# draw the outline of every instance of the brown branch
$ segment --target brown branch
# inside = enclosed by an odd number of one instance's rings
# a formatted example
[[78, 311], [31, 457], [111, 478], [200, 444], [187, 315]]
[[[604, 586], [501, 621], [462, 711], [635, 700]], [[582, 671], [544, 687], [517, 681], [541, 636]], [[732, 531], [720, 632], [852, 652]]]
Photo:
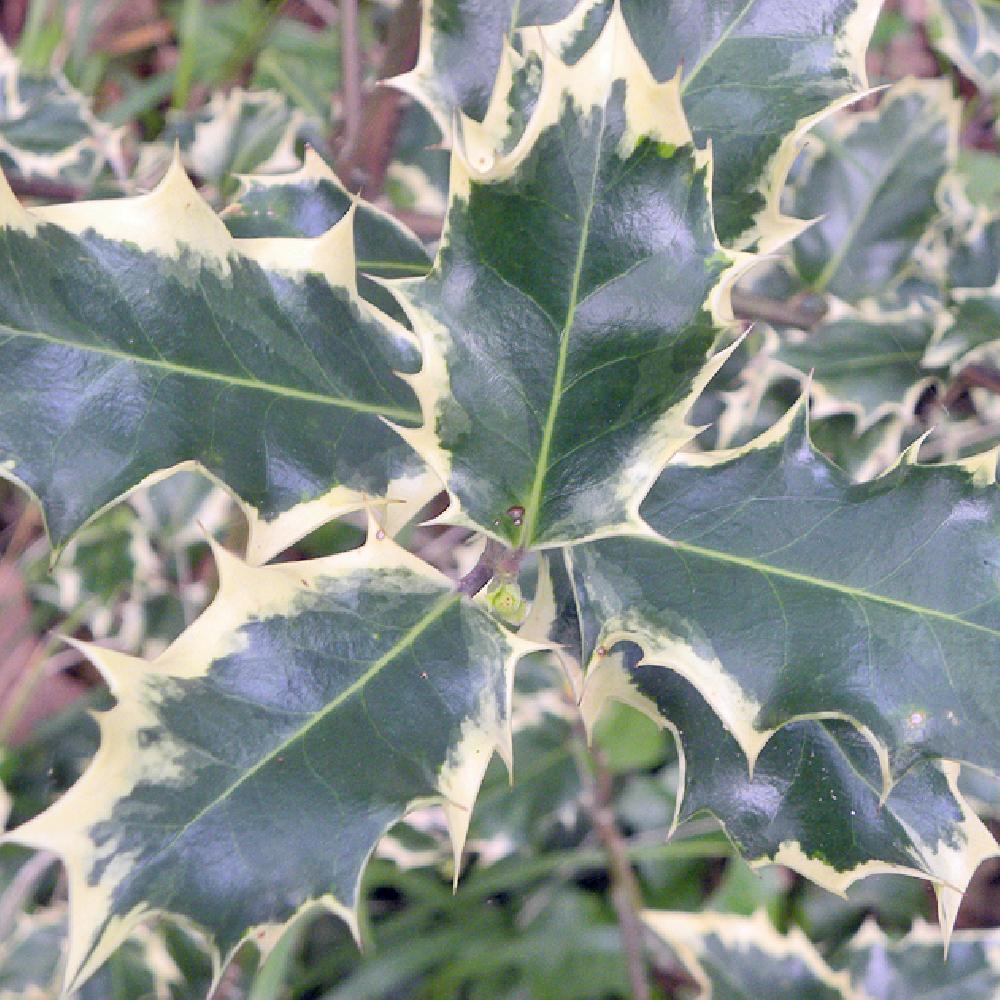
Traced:
[[395, 217], [410, 229], [422, 240], [426, 242], [434, 241], [440, 238], [442, 232], [444, 221], [439, 215], [403, 210], [392, 211]]
[[54, 853], [46, 851], [36, 854], [20, 868], [0, 897], [0, 939], [7, 939], [19, 915], [41, 879], [52, 865], [59, 860]]
[[732, 294], [732, 309], [737, 317], [749, 320], [761, 320], [774, 324], [806, 330], [810, 329], [823, 319], [827, 311], [826, 303], [820, 297], [810, 293], [798, 295], [787, 301], [782, 301], [735, 289]]
[[136, 52], [166, 44], [173, 36], [173, 26], [169, 20], [164, 19], [143, 24], [124, 31], [110, 39], [104, 46], [104, 51], [110, 55], [123, 56], [130, 55]]
[[80, 200], [86, 197], [87, 193], [83, 188], [63, 183], [40, 179], [24, 178], [14, 175], [6, 177], [14, 194], [25, 197], [37, 198], [55, 201], [73, 201]]
[[995, 394], [1000, 394], [1000, 370], [987, 365], [979, 364], [969, 364], [957, 374], [941, 400], [941, 406], [946, 410], [950, 409], [964, 393], [973, 388], [983, 389]]
[[459, 592], [467, 596], [471, 597], [480, 592], [492, 579], [498, 567], [501, 558], [506, 550], [503, 544], [494, 539], [488, 538], [484, 550], [475, 566], [460, 580], [457, 588]]
[[[383, 191], [386, 172], [392, 157], [402, 112], [403, 95], [393, 88], [379, 85], [371, 92], [361, 111], [361, 126], [355, 148], [349, 156], [341, 158], [337, 168], [348, 187], [358, 189], [366, 198], [373, 199]], [[390, 23], [386, 49], [379, 76], [383, 80], [402, 74], [415, 66], [419, 45], [421, 12], [419, 0], [402, 0]]]
[[590, 786], [583, 800], [596, 834], [607, 854], [611, 899], [618, 921], [632, 1000], [650, 1000], [651, 994], [644, 945], [644, 930], [639, 914], [641, 907], [641, 893], [629, 856], [629, 848], [617, 825], [613, 807], [613, 778], [600, 749], [589, 744], [582, 720], [578, 718], [574, 726], [578, 741], [586, 756], [580, 767], [582, 779]]
[[340, 153], [341, 158], [350, 158], [354, 154], [361, 130], [362, 116], [362, 74], [358, 22], [358, 0], [340, 0], [340, 18], [343, 124]]
[[510, 549], [497, 540], [488, 538], [483, 552], [473, 569], [460, 580], [457, 589], [461, 593], [471, 597], [480, 592], [496, 575], [511, 576], [517, 573], [525, 553], [523, 549]]

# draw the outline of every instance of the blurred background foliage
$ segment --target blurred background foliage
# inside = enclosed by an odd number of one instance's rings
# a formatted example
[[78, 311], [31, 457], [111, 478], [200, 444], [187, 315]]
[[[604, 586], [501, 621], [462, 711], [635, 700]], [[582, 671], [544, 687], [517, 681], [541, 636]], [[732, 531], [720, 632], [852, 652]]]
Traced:
[[[889, 0], [878, 25], [868, 64], [873, 83], [908, 82], [865, 100], [822, 124], [795, 169], [786, 199], [789, 212], [822, 221], [752, 275], [736, 297], [737, 310], [756, 325], [698, 405], [693, 422], [714, 425], [695, 446], [722, 447], [744, 442], [774, 421], [809, 384], [818, 446], [860, 479], [878, 474], [915, 441], [924, 460], [952, 459], [1000, 443], [1000, 215], [997, 114], [1000, 103], [1000, 5], [990, 0]], [[594, 808], [612, 809], [648, 907], [741, 914], [764, 910], [779, 929], [801, 928], [837, 968], [872, 960], [868, 951], [843, 945], [869, 919], [894, 936], [936, 915], [928, 886], [902, 877], [870, 877], [840, 899], [775, 866], [753, 874], [709, 816], [687, 823], [668, 841], [680, 776], [672, 739], [626, 707], [608, 713], [597, 730], [597, 776], [582, 748], [566, 681], [541, 660], [520, 670], [516, 697], [515, 784], [494, 760], [474, 815], [465, 870], [453, 894], [450, 851], [440, 813], [420, 811], [386, 837], [365, 877], [367, 954], [360, 955], [343, 924], [320, 914], [301, 919], [262, 966], [248, 945], [215, 991], [216, 1000], [363, 1000], [369, 998], [599, 1000], [628, 994], [604, 851], [594, 833]], [[298, 184], [279, 192], [239, 180], [241, 175], [294, 171], [310, 147], [347, 185], [410, 226], [417, 237], [407, 251], [419, 272], [440, 233], [449, 161], [432, 118], [405, 96], [376, 84], [413, 66], [419, 37], [420, 4], [411, 0], [5, 0], [0, 8], [0, 164], [20, 198], [42, 201], [111, 197], [150, 189], [177, 148], [188, 170], [237, 235], [252, 235], [274, 215], [269, 197], [284, 197], [300, 232], [322, 232], [350, 202], [333, 183]], [[60, 637], [92, 639], [147, 657], [161, 651], [206, 605], [216, 586], [206, 535], [237, 544], [244, 527], [227, 495], [195, 474], [181, 474], [131, 497], [93, 522], [52, 565], [38, 510], [0, 480], [0, 773], [13, 825], [39, 812], [73, 783], [94, 751], [98, 734], [90, 712], [106, 699], [93, 671]], [[66, 889], [53, 858], [0, 848], [0, 997], [56, 997]], [[169, 924], [143, 930], [80, 995], [105, 1000], [204, 997], [211, 973], [194, 933]], [[462, 530], [409, 526], [405, 543], [455, 577], [474, 560]], [[1000, 926], [1000, 863], [987, 862], [972, 885], [958, 923], [967, 929]], [[317, 531], [283, 558], [301, 558], [351, 548], [362, 534], [350, 518]], [[662, 997], [694, 996], [696, 984], [666, 949], [655, 964], [655, 988]], [[1000, 786], [970, 773], [965, 790], [999, 833]], [[876, 192], [850, 182], [850, 163], [857, 157], [883, 164], [892, 181]], [[969, 976], [982, 974], [982, 954], [969, 944]], [[882, 950], [882, 961], [905, 968], [913, 956]]]

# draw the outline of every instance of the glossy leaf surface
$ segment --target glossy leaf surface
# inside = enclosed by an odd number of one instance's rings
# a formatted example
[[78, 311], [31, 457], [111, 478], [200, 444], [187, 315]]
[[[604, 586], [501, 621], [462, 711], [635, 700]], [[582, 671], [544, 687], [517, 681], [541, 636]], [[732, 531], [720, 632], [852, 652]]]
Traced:
[[111, 953], [131, 927], [151, 912], [173, 912], [207, 931], [220, 958], [228, 958], [245, 937], [265, 942], [305, 906], [325, 906], [357, 928], [358, 884], [363, 867], [381, 835], [418, 802], [443, 801], [456, 850], [460, 851], [480, 780], [495, 748], [510, 757], [509, 708], [513, 663], [528, 646], [512, 637], [484, 611], [459, 597], [448, 580], [374, 532], [362, 549], [312, 562], [253, 568], [220, 551], [221, 593], [202, 617], [156, 660], [146, 662], [93, 646], [87, 650], [118, 698], [116, 708], [101, 716], [102, 744], [94, 763], [67, 795], [12, 836], [19, 842], [56, 851], [66, 864], [73, 899], [68, 980], [81, 981]]
[[908, 770], [883, 802], [880, 763], [869, 741], [848, 722], [833, 719], [792, 722], [775, 733], [757, 757], [751, 776], [745, 754], [701, 695], [675, 671], [653, 664], [636, 665], [636, 657], [608, 656], [589, 675], [583, 701], [584, 717], [591, 717], [609, 698], [629, 704], [674, 733], [684, 762], [674, 827], [706, 811], [718, 819], [743, 855], [754, 864], [781, 863], [841, 895], [859, 878], [888, 871], [930, 879], [938, 890], [943, 922], [951, 924], [964, 891], [981, 861], [1000, 852], [995, 840], [957, 790], [958, 765], [948, 765], [945, 774], [936, 763], [924, 762]]
[[452, 518], [533, 547], [579, 538], [625, 521], [660, 464], [694, 433], [683, 420], [693, 396], [709, 376], [708, 353], [716, 337], [713, 309], [730, 258], [717, 246], [708, 202], [706, 165], [690, 144], [674, 84], [656, 85], [647, 74], [620, 17], [614, 17], [588, 54], [570, 68], [550, 53], [545, 64], [545, 88], [524, 137], [509, 155], [497, 158], [491, 132], [470, 130], [454, 160], [447, 232], [430, 276], [393, 287], [422, 343], [424, 367], [412, 383], [421, 399], [426, 427], [404, 435], [442, 478], [455, 500]]
[[1000, 768], [997, 659], [1000, 654], [1000, 496], [994, 484], [995, 456], [987, 456], [978, 466], [933, 468], [903, 462], [874, 482], [857, 484], [813, 450], [807, 436], [805, 410], [799, 405], [776, 430], [736, 454], [717, 453], [667, 467], [640, 510], [649, 530], [644, 537], [610, 539], [573, 549], [572, 563], [585, 631], [585, 656], [592, 659], [621, 639], [637, 641], [649, 661], [676, 669], [696, 686], [751, 758], [756, 758], [772, 730], [803, 716], [845, 717], [864, 728], [885, 752], [884, 771], [897, 777], [923, 755], [969, 761], [994, 770]]
[[42, 502], [51, 538], [58, 546], [100, 509], [149, 478], [185, 463], [199, 465], [236, 492], [251, 520], [251, 550], [263, 559], [330, 516], [368, 496], [384, 495], [392, 478], [413, 467], [416, 460], [383, 420], [416, 421], [416, 399], [394, 372], [417, 367], [418, 355], [407, 333], [370, 312], [355, 293], [351, 219], [317, 240], [235, 242], [177, 168], [153, 194], [134, 199], [25, 211], [8, 194], [3, 198], [2, 265], [10, 276], [0, 292], [0, 469], [26, 485]]

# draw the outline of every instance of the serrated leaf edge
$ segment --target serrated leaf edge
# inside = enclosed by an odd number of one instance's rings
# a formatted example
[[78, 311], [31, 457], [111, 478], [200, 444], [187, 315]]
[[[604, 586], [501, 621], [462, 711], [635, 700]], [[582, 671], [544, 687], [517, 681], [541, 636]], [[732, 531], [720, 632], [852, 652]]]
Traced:
[[[638, 665], [666, 663], [693, 684], [737, 742], [748, 760], [751, 774], [761, 750], [775, 730], [758, 730], [753, 721], [762, 707], [743, 691], [718, 660], [709, 660], [700, 655], [688, 644], [656, 633], [638, 621], [629, 621], [626, 616], [611, 629], [604, 623], [595, 644], [595, 649], [584, 669], [588, 678], [616, 643], [635, 642], [642, 648], [643, 656]], [[687, 452], [676, 455], [672, 461], [677, 465], [706, 468], [725, 463], [784, 440], [796, 422], [803, 422], [806, 428], [806, 446], [814, 448], [808, 438], [808, 391], [804, 391], [794, 406], [766, 431], [744, 446], [710, 452]], [[878, 758], [883, 778], [883, 802], [888, 796], [894, 783], [889, 748], [871, 730], [849, 715], [833, 712], [799, 715], [783, 724], [805, 719], [838, 719], [850, 723], [867, 738]], [[975, 487], [984, 488], [997, 482], [1000, 445], [987, 451], [947, 465], [963, 471]], [[691, 549], [665, 539], [641, 518], [632, 532], [622, 532], [623, 536], [644, 539], [656, 544]], [[921, 437], [908, 447], [881, 476], [887, 476], [901, 466], [917, 464], [917, 454], [923, 441]], [[602, 700], [595, 694], [590, 714], [595, 717]], [[567, 548], [565, 557], [572, 576], [572, 548]]]
[[[627, 79], [626, 116], [632, 128], [621, 141], [624, 148], [648, 135], [675, 145], [692, 147], [697, 165], [706, 169], [707, 195], [711, 198], [711, 151], [695, 149], [680, 100], [680, 74], [662, 85], [654, 79], [636, 47], [617, 3], [597, 42], [571, 67], [549, 49], [543, 49], [544, 73], [536, 110], [516, 146], [505, 156], [497, 152], [506, 110], [506, 92], [498, 87], [483, 123], [463, 117], [451, 161], [450, 201], [466, 200], [473, 183], [497, 182], [512, 176], [531, 151], [541, 132], [558, 119], [565, 96], [582, 109], [602, 104], [615, 80]], [[437, 413], [450, 396], [447, 360], [450, 335], [445, 327], [416, 303], [414, 294], [423, 278], [380, 281], [395, 297], [420, 339], [423, 365], [419, 373], [401, 375], [419, 399], [423, 422], [418, 428], [391, 426], [425, 460], [446, 486], [450, 506], [433, 523], [463, 526], [505, 541], [491, 526], [477, 523], [464, 513], [460, 499], [449, 487], [452, 460], [435, 433]], [[701, 431], [685, 422], [691, 407], [736, 345], [731, 346], [707, 359], [687, 396], [663, 414], [649, 438], [634, 452], [618, 483], [610, 483], [608, 488], [616, 490], [628, 512], [621, 524], [612, 524], [585, 536], [551, 537], [530, 547], [544, 549], [630, 532], [642, 501], [668, 460]], [[710, 293], [708, 304], [716, 326], [723, 327], [733, 322], [730, 294], [737, 281], [758, 261], [755, 255], [719, 248], [718, 253], [730, 263]], [[523, 535], [530, 538], [533, 516], [531, 500], [527, 501]], [[449, 244], [447, 220], [441, 246]], [[545, 440], [537, 467], [543, 468]]]
[[[35, 235], [40, 224], [53, 224], [76, 235], [91, 231], [111, 240], [128, 242], [158, 256], [175, 259], [182, 251], [195, 252], [225, 278], [233, 254], [255, 261], [261, 268], [294, 277], [317, 273], [333, 287], [343, 290], [359, 309], [416, 346], [416, 338], [406, 328], [360, 298], [357, 292], [354, 241], [355, 206], [322, 236], [311, 238], [235, 239], [189, 179], [176, 149], [172, 162], [161, 182], [149, 194], [115, 200], [87, 201], [25, 209], [0, 173], [0, 225]], [[196, 471], [231, 494], [248, 522], [247, 557], [261, 565], [321, 525], [344, 514], [364, 508], [372, 498], [347, 487], [337, 486], [323, 495], [297, 505], [268, 520], [198, 461], [185, 461], [154, 473], [95, 512], [80, 528], [86, 527], [121, 500], [180, 471]], [[0, 475], [24, 490], [41, 509], [47, 535], [48, 527], [40, 497], [16, 474], [13, 460], [0, 461]], [[55, 562], [61, 549], [56, 547], [52, 556]], [[435, 493], [424, 489], [425, 500]], [[316, 172], [315, 162], [305, 168]]]
[[[289, 598], [315, 581], [344, 571], [401, 568], [431, 580], [451, 602], [462, 600], [448, 578], [392, 541], [371, 517], [367, 542], [358, 549], [321, 559], [261, 567], [253, 566], [211, 541], [219, 573], [219, 592], [209, 609], [162, 654], [149, 662], [104, 647], [68, 640], [97, 667], [117, 701], [114, 709], [95, 715], [101, 741], [95, 758], [75, 785], [42, 814], [0, 838], [0, 843], [16, 843], [57, 854], [64, 862], [70, 897], [70, 927], [65, 992], [76, 990], [128, 936], [136, 925], [159, 913], [140, 906], [125, 916], [106, 917], [114, 888], [129, 869], [129, 858], [113, 853], [99, 884], [91, 885], [87, 876], [97, 855], [85, 832], [110, 814], [115, 804], [147, 774], [159, 781], [168, 780], [175, 767], [169, 759], [150, 762], [151, 750], [135, 753], [136, 735], [144, 724], [155, 722], [140, 694], [148, 676], [199, 676], [203, 670], [200, 633], [228, 633], [236, 651], [240, 642], [237, 629], [250, 615], [261, 616], [287, 608]], [[432, 799], [414, 799], [409, 809], [436, 802], [444, 807], [456, 863], [456, 875], [476, 795], [493, 750], [512, 768], [512, 738], [509, 709], [502, 720], [471, 717], [464, 722], [461, 737], [438, 776], [440, 794]], [[327, 910], [342, 919], [360, 942], [357, 908], [327, 894], [307, 900], [287, 921], [251, 927], [229, 953], [222, 955], [210, 938], [215, 984], [237, 949], [248, 940], [265, 950], [274, 944], [290, 923], [309, 910]], [[501, 629], [506, 641], [507, 707], [512, 699], [514, 666], [526, 654], [546, 647]]]
[[704, 938], [715, 936], [730, 949], [741, 950], [754, 947], [776, 958], [792, 958], [800, 960], [818, 980], [828, 987], [839, 992], [845, 1000], [869, 1000], [864, 995], [854, 990], [847, 972], [833, 972], [799, 927], [793, 925], [786, 935], [779, 934], [762, 910], [748, 917], [712, 912], [694, 914], [690, 913], [646, 910], [641, 915], [643, 922], [659, 938], [669, 945], [701, 988], [705, 1000], [712, 995], [710, 979], [701, 962]]

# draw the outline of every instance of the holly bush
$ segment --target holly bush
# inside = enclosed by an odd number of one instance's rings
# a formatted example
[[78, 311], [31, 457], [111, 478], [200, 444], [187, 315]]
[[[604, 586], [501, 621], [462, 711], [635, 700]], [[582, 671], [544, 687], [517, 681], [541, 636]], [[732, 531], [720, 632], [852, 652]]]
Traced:
[[[77, 598], [95, 560], [116, 552], [119, 577], [144, 577], [138, 540], [164, 537], [155, 509], [183, 509], [173, 551], [210, 544], [219, 588], [209, 607], [166, 643], [126, 646], [106, 617], [119, 590], [88, 606], [89, 637], [68, 636], [107, 685], [94, 758], [43, 811], [23, 805], [6, 842], [58, 855], [64, 871], [51, 903], [10, 922], [0, 990], [95, 991], [101, 996], [224, 996], [249, 949], [262, 957], [252, 996], [652, 996], [691, 986], [713, 996], [882, 997], [997, 989], [995, 934], [951, 930], [975, 869], [1000, 851], [962, 774], [1000, 774], [1000, 502], [991, 371], [997, 343], [999, 224], [960, 158], [963, 105], [949, 78], [904, 80], [873, 90], [864, 65], [881, 6], [876, 0], [581, 0], [426, 2], [418, 62], [395, 86], [416, 98], [449, 147], [445, 228], [433, 253], [390, 210], [353, 196], [315, 150], [290, 171], [309, 116], [286, 95], [235, 90], [171, 121], [139, 161], [167, 172], [151, 191], [58, 204], [28, 205], [0, 186], [0, 472], [39, 505], [58, 574], [70, 572]], [[0, 161], [12, 176], [96, 185], [115, 162], [117, 138], [64, 78], [34, 77], [8, 52], [11, 95], [0, 130]], [[860, 921], [866, 906], [844, 903], [838, 933], [817, 932], [816, 887], [843, 896], [873, 875], [925, 880], [937, 895], [937, 927], [918, 922], [904, 939]], [[932, 25], [942, 53], [994, 100], [996, 7], [941, 2]], [[237, 507], [245, 537], [196, 524], [211, 495]], [[7, 784], [25, 786], [28, 754], [9, 752]], [[349, 939], [383, 938], [384, 950], [358, 960]], [[145, 622], [153, 591], [134, 585], [130, 607]], [[450, 539], [448, 571], [427, 551]], [[33, 585], [59, 607], [44, 567]], [[26, 95], [55, 86], [63, 105]], [[780, 882], [798, 874], [795, 905]]]

